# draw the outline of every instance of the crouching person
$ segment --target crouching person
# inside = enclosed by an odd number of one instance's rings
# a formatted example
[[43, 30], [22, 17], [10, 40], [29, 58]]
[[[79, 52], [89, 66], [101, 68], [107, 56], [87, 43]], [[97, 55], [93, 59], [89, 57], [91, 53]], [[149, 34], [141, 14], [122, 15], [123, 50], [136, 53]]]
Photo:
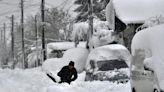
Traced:
[[77, 72], [74, 66], [74, 62], [72, 61], [71, 61], [70, 60], [69, 65], [65, 66], [59, 71], [57, 75], [60, 77], [61, 81], [58, 83], [61, 83], [66, 82], [70, 84], [72, 81], [76, 80], [78, 76], [77, 73]]

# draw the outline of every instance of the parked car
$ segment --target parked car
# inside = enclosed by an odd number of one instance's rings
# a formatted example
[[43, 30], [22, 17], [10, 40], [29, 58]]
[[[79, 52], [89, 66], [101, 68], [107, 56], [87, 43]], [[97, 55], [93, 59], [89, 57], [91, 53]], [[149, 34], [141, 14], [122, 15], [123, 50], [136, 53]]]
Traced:
[[[63, 57], [64, 52], [69, 49], [74, 48], [75, 48], [75, 43], [73, 42], [54, 42], [52, 43], [48, 43], [47, 46], [47, 54], [48, 58], [59, 58]], [[79, 42], [78, 46], [76, 47], [80, 47], [85, 48], [85, 43], [87, 42]]]
[[129, 70], [128, 66], [130, 62], [131, 58], [131, 56], [129, 52], [124, 46], [117, 44], [110, 44], [112, 45], [107, 45], [95, 48], [95, 49], [91, 51], [88, 57], [86, 65], [86, 76], [85, 80], [88, 81], [98, 80], [102, 81], [107, 80], [105, 81], [120, 82], [127, 82], [129, 79]]
[[163, 41], [164, 37], [164, 33], [163, 28], [164, 30], [164, 24], [159, 24], [161, 25], [155, 25], [152, 27], [146, 28], [137, 32], [133, 38], [131, 47], [133, 60], [132, 60], [130, 68], [131, 74], [131, 80], [132, 92], [164, 92], [164, 60], [163, 54], [164, 56], [164, 45]]
[[145, 70], [131, 70], [131, 77], [130, 75], [131, 80], [131, 84], [132, 92], [160, 92], [159, 87], [160, 86], [156, 83], [158, 83], [156, 79], [156, 76], [153, 71]]

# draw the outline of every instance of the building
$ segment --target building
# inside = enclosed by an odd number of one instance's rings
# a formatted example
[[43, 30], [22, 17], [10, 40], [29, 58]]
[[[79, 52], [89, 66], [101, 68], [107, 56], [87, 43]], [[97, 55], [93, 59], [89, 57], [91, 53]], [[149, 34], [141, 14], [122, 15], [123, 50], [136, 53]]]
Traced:
[[131, 45], [131, 41], [135, 33], [135, 30], [141, 25], [148, 19], [152, 17], [160, 16], [164, 16], [164, 0], [111, 0], [106, 7], [106, 16], [107, 20], [109, 23], [110, 28], [115, 30], [116, 33], [118, 33], [122, 34], [122, 37], [124, 41], [125, 46], [130, 50]]

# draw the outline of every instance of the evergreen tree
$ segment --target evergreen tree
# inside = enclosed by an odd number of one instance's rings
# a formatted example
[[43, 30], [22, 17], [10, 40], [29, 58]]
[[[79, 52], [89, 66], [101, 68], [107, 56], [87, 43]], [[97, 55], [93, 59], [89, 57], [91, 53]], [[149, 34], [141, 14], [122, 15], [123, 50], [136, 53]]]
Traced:
[[[76, 18], [76, 22], [85, 21], [88, 19], [88, 10], [89, 12], [88, 8], [90, 0], [76, 0], [74, 3], [74, 4], [79, 5], [74, 11], [78, 13], [79, 13]], [[93, 0], [93, 13], [94, 17], [97, 17], [101, 19], [101, 20], [105, 20], [105, 12], [103, 11], [110, 0]]]

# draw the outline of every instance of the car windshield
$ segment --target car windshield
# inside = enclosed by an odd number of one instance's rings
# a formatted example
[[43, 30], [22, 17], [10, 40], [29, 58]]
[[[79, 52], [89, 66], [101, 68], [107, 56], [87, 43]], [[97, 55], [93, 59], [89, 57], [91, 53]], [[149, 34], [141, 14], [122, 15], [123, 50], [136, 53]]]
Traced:
[[102, 71], [115, 70], [113, 69], [127, 68], [128, 67], [124, 60], [120, 60], [114, 59], [116, 60], [105, 60], [97, 61], [97, 65], [99, 70]]

